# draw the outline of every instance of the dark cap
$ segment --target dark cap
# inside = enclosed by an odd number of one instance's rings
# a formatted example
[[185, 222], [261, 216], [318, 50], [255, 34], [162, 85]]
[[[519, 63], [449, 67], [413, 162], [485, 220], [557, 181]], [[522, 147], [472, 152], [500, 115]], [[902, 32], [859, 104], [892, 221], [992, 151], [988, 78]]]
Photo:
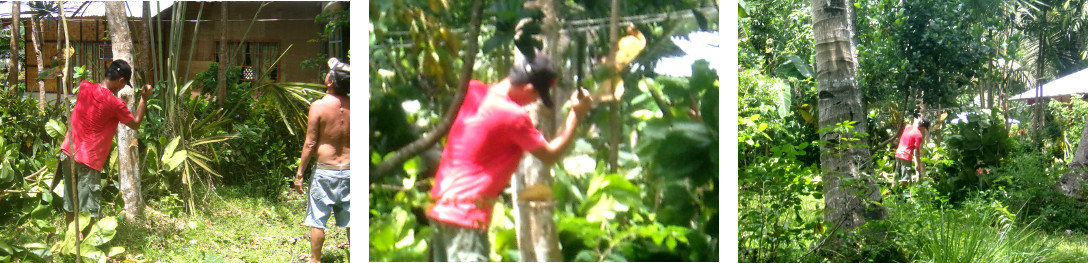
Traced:
[[532, 84], [535, 91], [537, 91], [544, 105], [550, 108], [554, 105], [550, 96], [550, 90], [558, 75], [550, 59], [544, 54], [537, 52], [535, 56], [518, 62], [510, 71], [510, 77], [512, 84], [518, 85], [527, 84]]
[[929, 119], [922, 117], [920, 117], [918, 123], [920, 124], [917, 126], [924, 128], [928, 130], [929, 129], [931, 125], [931, 121]]
[[106, 72], [106, 77], [111, 80], [116, 80], [119, 78], [125, 78], [127, 85], [132, 86], [131, 81], [132, 72], [129, 63], [123, 60], [119, 59], [113, 61], [109, 66]]

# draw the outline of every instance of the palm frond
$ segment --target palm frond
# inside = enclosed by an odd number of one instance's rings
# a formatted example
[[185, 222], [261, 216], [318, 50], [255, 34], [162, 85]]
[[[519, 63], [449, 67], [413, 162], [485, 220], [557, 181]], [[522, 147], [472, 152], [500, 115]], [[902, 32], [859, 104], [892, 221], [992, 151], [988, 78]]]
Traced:
[[259, 99], [260, 103], [266, 105], [276, 105], [277, 109], [282, 121], [292, 135], [296, 135], [295, 129], [305, 127], [309, 103], [307, 96], [317, 95], [322, 97], [325, 93], [315, 89], [325, 87], [317, 84], [307, 83], [279, 82], [277, 83], [270, 83], [262, 86], [262, 95]]

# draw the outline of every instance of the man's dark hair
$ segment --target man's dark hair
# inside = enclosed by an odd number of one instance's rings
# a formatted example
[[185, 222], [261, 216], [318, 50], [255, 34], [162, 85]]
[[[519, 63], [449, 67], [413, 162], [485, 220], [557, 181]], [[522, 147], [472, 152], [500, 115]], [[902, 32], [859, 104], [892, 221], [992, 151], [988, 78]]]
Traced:
[[539, 94], [544, 105], [550, 108], [554, 106], [550, 96], [550, 90], [553, 82], [558, 76], [553, 63], [546, 55], [539, 51], [533, 56], [526, 56], [524, 60], [515, 63], [509, 72], [509, 78], [512, 85], [517, 85], [532, 84], [534, 88]]
[[344, 63], [337, 58], [333, 57], [328, 60], [328, 65], [330, 69], [329, 76], [333, 83], [332, 93], [339, 95], [348, 96], [350, 91], [350, 65]]
[[919, 119], [919, 127], [924, 128], [928, 130], [930, 128], [931, 122], [926, 118], [923, 117]]
[[350, 75], [348, 72], [340, 70], [331, 70], [330, 72], [333, 83], [333, 93], [340, 95], [348, 95], [350, 91]]
[[131, 68], [128, 62], [120, 59], [113, 61], [109, 66], [106, 71], [106, 76], [109, 80], [113, 81], [122, 78], [126, 78], [126, 84], [131, 85], [131, 74], [132, 76]]

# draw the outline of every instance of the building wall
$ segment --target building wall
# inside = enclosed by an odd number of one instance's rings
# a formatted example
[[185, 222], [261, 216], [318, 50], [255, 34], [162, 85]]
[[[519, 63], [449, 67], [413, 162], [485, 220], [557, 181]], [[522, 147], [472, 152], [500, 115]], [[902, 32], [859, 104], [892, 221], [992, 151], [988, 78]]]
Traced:
[[[88, 42], [105, 45], [110, 44], [107, 34], [107, 25], [105, 17], [80, 17], [78, 18], [68, 18], [68, 33], [73, 46], [77, 42]], [[44, 65], [43, 70], [48, 69], [53, 63], [55, 59], [59, 59], [58, 52], [58, 45], [63, 46], [64, 42], [63, 31], [57, 31], [63, 28], [59, 19], [49, 19], [41, 22], [43, 27], [40, 41], [42, 46], [43, 60]], [[22, 37], [26, 42], [26, 56], [21, 58], [25, 66], [23, 74], [27, 82], [27, 91], [38, 92], [37, 78], [38, 74], [37, 54], [33, 49], [33, 43], [30, 36], [33, 30], [29, 30], [30, 22], [26, 20], [23, 26], [27, 27], [26, 34]], [[135, 38], [134, 47], [134, 52], [140, 52], [141, 48], [138, 44], [139, 34], [144, 26], [137, 20], [130, 20], [130, 30]], [[45, 79], [45, 91], [55, 93], [59, 90], [57, 78]], [[93, 71], [87, 78], [97, 82], [104, 76], [103, 72]], [[82, 57], [91, 54], [86, 54], [81, 50], [77, 50], [73, 56]], [[82, 63], [76, 63], [77, 59], [73, 59], [70, 63], [70, 67], [80, 67]], [[74, 85], [80, 80], [71, 79], [69, 84]]]
[[[278, 64], [279, 68], [277, 81], [286, 82], [301, 82], [318, 83], [322, 81], [321, 72], [323, 68], [302, 69], [301, 63], [308, 59], [312, 59], [325, 52], [325, 44], [323, 40], [311, 41], [317, 38], [324, 26], [313, 21], [320, 12], [325, 3], [319, 2], [273, 2], [261, 9], [256, 22], [252, 22], [252, 28], [245, 34], [261, 2], [220, 2], [205, 4], [200, 19], [198, 31], [194, 36], [193, 32], [197, 25], [196, 21], [185, 22], [185, 31], [183, 39], [188, 40], [181, 44], [182, 59], [178, 75], [184, 75], [188, 67], [188, 74], [186, 79], [190, 79], [200, 72], [207, 70], [212, 62], [216, 61], [216, 42], [220, 40], [221, 3], [228, 3], [227, 42], [243, 40], [243, 35], [246, 42], [260, 42], [277, 43], [280, 54], [286, 51]], [[200, 5], [195, 3], [188, 3], [186, 7], [186, 20], [196, 20]], [[191, 63], [186, 63], [190, 47], [195, 44]]]
[[[241, 41], [245, 35], [245, 42], [259, 42], [278, 43], [279, 52], [285, 52], [279, 63], [278, 81], [318, 83], [323, 82], [324, 61], [320, 61], [317, 68], [302, 69], [301, 62], [327, 53], [327, 40], [317, 38], [325, 25], [315, 23], [315, 17], [321, 13], [327, 2], [271, 2], [261, 10], [247, 36], [246, 31], [262, 2], [208, 2], [203, 4], [203, 12], [200, 12], [201, 3], [189, 1], [185, 7], [184, 33], [181, 38], [178, 76], [184, 81], [192, 79], [196, 74], [207, 70], [216, 59], [215, 43], [220, 39], [221, 4], [228, 3], [227, 20], [227, 41]], [[68, 19], [69, 34], [73, 41], [99, 42], [108, 46], [106, 17], [80, 17]], [[59, 20], [44, 20], [43, 42], [44, 64], [47, 68], [56, 56], [58, 42], [63, 43], [63, 37], [57, 38]], [[170, 18], [176, 5], [152, 17], [153, 27], [162, 27], [162, 33], [154, 33], [156, 48], [165, 53], [169, 52]], [[37, 92], [37, 63], [30, 39], [30, 30], [26, 30], [27, 54], [24, 58], [24, 76], [27, 81], [27, 91]], [[134, 52], [143, 52], [139, 37], [145, 26], [143, 18], [130, 18], [130, 31], [133, 35]], [[56, 93], [59, 89], [56, 79], [47, 79], [45, 91]], [[93, 72], [88, 78], [98, 82], [105, 74], [101, 72]], [[199, 32], [193, 33], [198, 23], [197, 18], [199, 12]], [[189, 60], [189, 51], [194, 45], [191, 62]], [[134, 68], [139, 65], [139, 61], [130, 61]], [[161, 24], [155, 24], [158, 18], [163, 20]], [[69, 83], [78, 83], [77, 79]], [[72, 63], [71, 67], [79, 66]]]

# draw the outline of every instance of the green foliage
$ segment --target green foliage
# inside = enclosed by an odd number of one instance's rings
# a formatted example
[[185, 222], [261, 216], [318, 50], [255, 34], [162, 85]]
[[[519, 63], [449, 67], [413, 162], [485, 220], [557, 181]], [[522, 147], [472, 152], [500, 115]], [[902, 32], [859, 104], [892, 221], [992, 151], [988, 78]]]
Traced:
[[795, 260], [808, 251], [808, 245], [818, 239], [825, 231], [820, 210], [822, 199], [820, 176], [816, 162], [819, 152], [810, 142], [816, 141], [816, 132], [803, 115], [813, 118], [808, 109], [793, 105], [792, 92], [786, 81], [765, 76], [750, 68], [740, 73], [740, 101], [738, 133], [738, 146], [740, 153], [739, 188], [739, 259], [744, 262], [770, 262]]
[[[59, 136], [66, 126], [63, 121], [54, 119], [62, 110], [52, 105], [47, 105], [44, 111], [39, 110], [35, 99], [21, 97], [19, 93], [1, 92], [0, 97], [0, 114], [0, 153], [0, 189], [16, 191], [0, 193], [0, 227], [0, 255], [0, 259], [13, 260], [39, 260], [48, 257], [51, 253], [47, 246], [38, 241], [29, 242], [11, 238], [24, 231], [54, 232], [56, 228], [52, 216], [53, 197], [47, 188], [56, 164], [56, 154], [60, 151], [57, 147], [62, 137], [50, 136], [47, 130], [51, 130]], [[28, 176], [43, 168], [47, 171], [35, 176]]]
[[[428, 242], [432, 229], [423, 213], [429, 198], [429, 191], [417, 189], [417, 173], [420, 164], [418, 156], [405, 163], [403, 169], [409, 172], [409, 176], [400, 180], [394, 177], [382, 177], [373, 179], [381, 184], [372, 184], [370, 188], [369, 203], [370, 233], [369, 249], [372, 261], [426, 261], [429, 257]], [[371, 164], [380, 163], [380, 158], [376, 158]], [[379, 186], [397, 186], [395, 190], [390, 187]]]
[[[369, 250], [372, 256], [370, 260], [379, 262], [392, 261], [426, 261], [429, 252], [427, 242], [423, 238], [428, 237], [429, 227], [424, 231], [416, 231], [417, 226], [424, 225], [425, 221], [418, 220], [408, 212], [401, 207], [394, 207], [391, 216], [374, 218], [369, 229], [370, 244]], [[378, 211], [370, 209], [372, 215]]]
[[949, 135], [944, 142], [948, 153], [947, 158], [952, 160], [952, 164], [939, 166], [941, 172], [932, 176], [941, 192], [951, 197], [954, 202], [963, 200], [967, 193], [967, 189], [982, 190], [989, 189], [991, 185], [983, 177], [988, 176], [988, 169], [999, 166], [1011, 150], [1011, 142], [1002, 116], [994, 109], [988, 113], [974, 113], [970, 112], [966, 114], [966, 122], [947, 124], [946, 129]]
[[[84, 260], [92, 262], [105, 262], [118, 255], [126, 251], [123, 247], [110, 247], [107, 249], [106, 243], [113, 239], [117, 232], [117, 217], [102, 217], [94, 222], [85, 238], [78, 244], [80, 251], [79, 251]], [[91, 218], [89, 213], [83, 211], [79, 216], [80, 228], [76, 227], [75, 222], [70, 223], [65, 233], [65, 237], [61, 242], [54, 244], [51, 250], [61, 254], [70, 255], [75, 256], [77, 242], [76, 237], [76, 229], [80, 229], [88, 223]]]
[[1055, 160], [1035, 150], [1030, 150], [1026, 152], [1016, 152], [1002, 165], [994, 170], [991, 183], [996, 188], [1003, 190], [1005, 194], [1002, 199], [1023, 218], [1035, 221], [1039, 228], [1049, 232], [1061, 232], [1067, 230], [1073, 230], [1079, 232], [1088, 231], [1088, 205], [1082, 201], [1067, 197], [1054, 188], [1061, 174], [1069, 172], [1064, 163]]
[[[238, 66], [229, 68], [225, 74], [226, 80], [227, 96], [224, 105], [238, 105], [248, 99], [244, 95], [252, 83], [242, 81], [242, 68]], [[193, 89], [199, 90], [202, 96], [216, 96], [217, 92], [219, 63], [211, 62], [207, 70], [198, 73], [194, 76], [193, 83]], [[241, 121], [245, 118], [235, 118], [236, 121]]]
[[1053, 125], [1047, 125], [1048, 134], [1057, 134], [1054, 139], [1054, 145], [1061, 147], [1065, 162], [1072, 162], [1076, 148], [1080, 141], [1086, 118], [1088, 118], [1088, 102], [1081, 99], [1079, 95], [1075, 95], [1067, 102], [1063, 102], [1059, 100], [1051, 100], [1047, 105], [1048, 111], [1053, 119], [1047, 120]]
[[886, 224], [894, 228], [890, 235], [893, 242], [901, 246], [901, 251], [906, 253], [911, 261], [938, 262], [1047, 262], [1047, 257], [1053, 245], [1051, 241], [1037, 238], [1037, 226], [1016, 216], [1005, 204], [988, 195], [973, 195], [959, 205], [953, 206], [946, 203], [946, 197], [939, 195], [930, 184], [924, 183], [917, 186], [909, 193], [913, 196], [905, 198], [897, 196], [885, 200], [884, 205], [891, 211]]
[[972, 80], [988, 71], [983, 67], [998, 56], [997, 49], [999, 45], [994, 35], [1001, 25], [1000, 14], [973, 8], [969, 1], [874, 1], [857, 3], [858, 25], [859, 86], [864, 95], [864, 101], [876, 106], [878, 102], [898, 103], [898, 111], [916, 110], [916, 99], [921, 98], [926, 105], [936, 105], [949, 106], [960, 105], [959, 96], [971, 90]]
[[811, 65], [806, 61], [811, 61], [813, 56], [812, 48], [813, 44], [811, 21], [811, 13], [808, 7], [810, 3], [805, 1], [792, 0], [788, 1], [748, 1], [742, 2], [749, 17], [744, 18], [745, 22], [741, 24], [741, 31], [746, 40], [738, 44], [741, 55], [739, 59], [742, 67], [746, 69], [754, 69], [774, 77], [785, 78], [791, 76], [805, 76], [799, 79], [812, 78], [804, 73], [811, 70]]

